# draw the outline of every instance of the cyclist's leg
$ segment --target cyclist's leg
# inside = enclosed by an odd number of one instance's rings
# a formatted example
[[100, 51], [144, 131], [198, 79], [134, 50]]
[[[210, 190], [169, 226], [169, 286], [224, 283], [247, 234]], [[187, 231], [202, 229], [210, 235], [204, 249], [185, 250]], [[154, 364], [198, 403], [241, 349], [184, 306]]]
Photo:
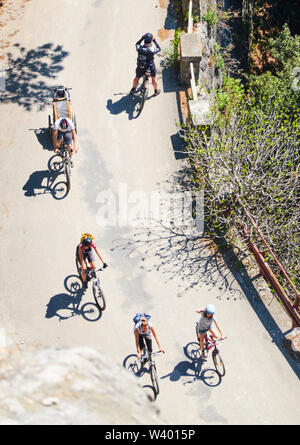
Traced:
[[95, 257], [93, 252], [92, 251], [88, 251], [87, 253], [86, 251], [86, 258], [87, 258], [89, 263], [89, 267], [94, 270], [96, 269]]
[[[143, 353], [144, 347], [145, 349], [144, 336], [139, 334], [139, 339], [138, 339], [140, 354], [142, 355]], [[146, 362], [144, 361], [143, 360], [142, 365]]]
[[141, 70], [138, 66], [136, 69], [136, 75], [133, 81], [133, 85], [131, 90], [130, 92], [131, 94], [134, 93], [138, 85], [140, 79], [144, 74], [143, 70]]
[[67, 131], [69, 132], [64, 133], [64, 142], [65, 142], [67, 146], [68, 152], [70, 159], [72, 158], [73, 148], [73, 144], [72, 146], [73, 141], [71, 132]]
[[158, 90], [158, 87], [156, 75], [157, 73], [155, 65], [153, 63], [153, 66], [151, 66], [151, 74], [152, 84], [156, 95], [158, 95], [160, 92], [160, 90]]
[[56, 146], [58, 150], [60, 149], [63, 139], [63, 135], [59, 130], [58, 133], [57, 138], [57, 142]]
[[81, 276], [84, 284], [86, 284], [86, 275], [87, 267], [86, 256], [87, 255], [83, 254], [83, 260], [81, 262]]
[[145, 335], [145, 338], [144, 339], [146, 343], [147, 347], [149, 353], [152, 353], [153, 352], [152, 343], [152, 339], [150, 335]]

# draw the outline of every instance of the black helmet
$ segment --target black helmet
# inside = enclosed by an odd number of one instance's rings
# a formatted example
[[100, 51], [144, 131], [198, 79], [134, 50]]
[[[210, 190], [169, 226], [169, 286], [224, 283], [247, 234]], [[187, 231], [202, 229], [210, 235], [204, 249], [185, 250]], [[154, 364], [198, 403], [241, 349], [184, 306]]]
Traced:
[[153, 39], [153, 35], [150, 33], [146, 33], [144, 36], [144, 43], [147, 44], [151, 43]]
[[57, 97], [61, 98], [65, 97], [65, 90], [63, 86], [59, 86], [56, 91], [56, 93]]
[[62, 130], [66, 130], [67, 129], [69, 125], [68, 126], [68, 122], [66, 118], [62, 118], [60, 122], [60, 126]]
[[82, 241], [82, 245], [85, 247], [89, 247], [92, 243], [92, 239], [91, 237], [87, 237]]

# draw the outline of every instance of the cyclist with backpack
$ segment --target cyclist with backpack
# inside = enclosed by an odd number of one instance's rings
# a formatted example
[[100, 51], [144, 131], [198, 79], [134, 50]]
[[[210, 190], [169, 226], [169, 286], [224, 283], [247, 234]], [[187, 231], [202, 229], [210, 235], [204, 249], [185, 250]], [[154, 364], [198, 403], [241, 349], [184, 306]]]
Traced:
[[[156, 73], [157, 73], [154, 61], [154, 56], [162, 50], [159, 45], [151, 33], [147, 33], [141, 37], [141, 38], [136, 44], [136, 49], [138, 53], [136, 73], [136, 77], [134, 79], [132, 88], [129, 94], [134, 94], [138, 85], [140, 78], [145, 74], [148, 69], [150, 70], [155, 97], [161, 92], [158, 88], [156, 77]], [[152, 41], [155, 45], [155, 47], [152, 46]], [[142, 41], [145, 43], [142, 45]]]
[[134, 333], [137, 351], [137, 357], [140, 358], [144, 347], [147, 347], [149, 353], [153, 353], [152, 344], [152, 334], [155, 339], [159, 349], [163, 353], [165, 353], [165, 350], [161, 348], [160, 344], [158, 340], [156, 332], [153, 325], [149, 322], [150, 316], [146, 314], [137, 314], [133, 320], [135, 324], [134, 329]]
[[213, 304], [208, 304], [205, 309], [196, 310], [195, 312], [201, 314], [200, 320], [197, 324], [197, 333], [202, 353], [202, 357], [206, 358], [205, 357], [204, 340], [205, 334], [209, 331], [213, 338], [218, 338], [212, 328], [212, 326], [214, 323], [222, 339], [223, 335], [214, 315], [215, 313], [215, 308]]
[[83, 283], [84, 289], [87, 289], [87, 282], [86, 278], [87, 262], [88, 260], [91, 269], [96, 269], [95, 258], [93, 251], [94, 250], [103, 264], [103, 268], [107, 268], [107, 264], [103, 260], [94, 242], [93, 243], [94, 236], [88, 233], [82, 235], [80, 244], [77, 247], [76, 251], [76, 255], [80, 262], [81, 266], [81, 276]]

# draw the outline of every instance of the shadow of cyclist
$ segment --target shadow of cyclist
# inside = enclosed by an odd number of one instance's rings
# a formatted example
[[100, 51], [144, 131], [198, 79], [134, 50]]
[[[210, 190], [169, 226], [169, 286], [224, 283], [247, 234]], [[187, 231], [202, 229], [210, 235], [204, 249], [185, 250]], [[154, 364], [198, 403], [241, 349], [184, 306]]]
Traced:
[[82, 287], [81, 279], [76, 275], [68, 275], [64, 281], [64, 287], [68, 293], [61, 293], [52, 297], [47, 305], [47, 308], [45, 318], [52, 318], [56, 316], [59, 318], [59, 321], [66, 320], [75, 316], [78, 315], [82, 316], [85, 320], [92, 322], [98, 321], [101, 317], [102, 313], [99, 309], [96, 304], [89, 302], [86, 303], [80, 307], [85, 290]]
[[23, 187], [24, 192], [25, 190], [24, 196], [31, 197], [40, 195], [51, 194], [54, 199], [59, 200], [63, 199], [68, 195], [67, 185], [65, 181], [57, 181], [58, 177], [62, 174], [59, 172], [52, 172], [48, 170], [40, 170], [42, 171], [37, 171], [31, 174], [29, 178]]
[[124, 111], [127, 115], [128, 113], [128, 118], [129, 120], [136, 119], [139, 115], [140, 107], [139, 109], [140, 100], [139, 96], [132, 96], [128, 94], [122, 97], [114, 103], [111, 98], [107, 100], [107, 108], [110, 112], [111, 114], [115, 115], [120, 114]]
[[171, 372], [160, 378], [162, 379], [169, 378], [171, 382], [175, 382], [187, 377], [189, 377], [189, 380], [184, 379], [183, 384], [184, 385], [201, 381], [206, 385], [212, 387], [218, 386], [221, 382], [221, 378], [218, 374], [215, 369], [209, 368], [203, 368], [204, 362], [199, 353], [199, 344], [195, 342], [191, 342], [183, 347], [184, 354], [189, 360], [179, 362], [174, 368]]

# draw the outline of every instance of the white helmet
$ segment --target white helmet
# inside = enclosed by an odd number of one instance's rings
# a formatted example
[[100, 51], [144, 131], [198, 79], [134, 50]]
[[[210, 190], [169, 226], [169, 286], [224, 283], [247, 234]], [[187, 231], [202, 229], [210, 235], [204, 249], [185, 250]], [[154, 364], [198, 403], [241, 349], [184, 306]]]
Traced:
[[215, 306], [212, 304], [208, 304], [206, 307], [206, 313], [210, 314], [214, 314], [215, 312]]

